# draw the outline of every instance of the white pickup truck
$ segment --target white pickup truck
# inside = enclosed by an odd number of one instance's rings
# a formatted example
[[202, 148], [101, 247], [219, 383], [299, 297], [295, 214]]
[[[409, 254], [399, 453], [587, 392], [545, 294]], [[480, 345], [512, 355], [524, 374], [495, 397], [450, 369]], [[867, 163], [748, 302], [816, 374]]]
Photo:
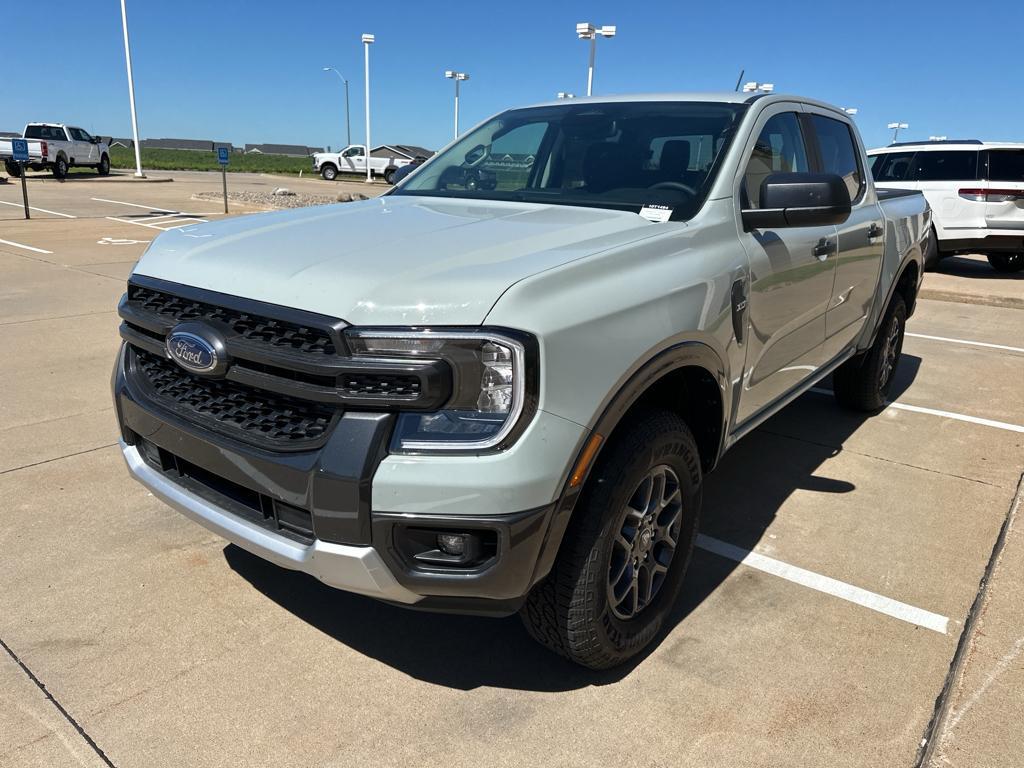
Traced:
[[[24, 128], [23, 137], [29, 141], [29, 169], [38, 170], [50, 169], [56, 178], [64, 178], [71, 167], [94, 167], [99, 175], [107, 175], [110, 169], [109, 150], [107, 143], [80, 128], [55, 123], [30, 123]], [[14, 177], [20, 176], [20, 166], [14, 161], [10, 140], [0, 140], [0, 157], [4, 162], [8, 174]]]
[[[332, 181], [341, 173], [366, 174], [366, 145], [350, 145], [338, 152], [313, 153], [313, 167], [325, 180]], [[393, 175], [397, 169], [411, 163], [412, 159], [390, 151], [390, 147], [380, 146], [372, 150], [370, 160], [370, 174], [382, 176], [387, 183], [392, 183]]]

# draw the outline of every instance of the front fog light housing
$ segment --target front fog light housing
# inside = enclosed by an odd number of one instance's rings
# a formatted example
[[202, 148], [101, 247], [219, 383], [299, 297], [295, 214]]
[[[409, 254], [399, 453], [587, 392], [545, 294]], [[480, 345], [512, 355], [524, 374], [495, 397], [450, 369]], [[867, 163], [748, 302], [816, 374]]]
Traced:
[[346, 334], [350, 350], [355, 356], [382, 359], [412, 358], [445, 361], [451, 369], [452, 395], [440, 410], [424, 413], [400, 412], [391, 446], [393, 452], [459, 451], [492, 449], [502, 444], [520, 420], [528, 403], [534, 407], [536, 398], [536, 367], [528, 365], [528, 357], [536, 359], [536, 342], [525, 334], [507, 331], [493, 332], [487, 329], [469, 332], [432, 329], [402, 331], [391, 329], [350, 329]]

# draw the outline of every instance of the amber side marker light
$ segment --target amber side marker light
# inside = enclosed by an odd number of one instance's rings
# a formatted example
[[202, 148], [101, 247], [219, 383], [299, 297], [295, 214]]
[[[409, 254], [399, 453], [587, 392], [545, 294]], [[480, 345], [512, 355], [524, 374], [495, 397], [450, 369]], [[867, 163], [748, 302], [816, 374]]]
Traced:
[[578, 487], [583, 481], [594, 459], [603, 440], [602, 436], [595, 432], [591, 436], [583, 450], [576, 464], [570, 477], [569, 487], [572, 488]]

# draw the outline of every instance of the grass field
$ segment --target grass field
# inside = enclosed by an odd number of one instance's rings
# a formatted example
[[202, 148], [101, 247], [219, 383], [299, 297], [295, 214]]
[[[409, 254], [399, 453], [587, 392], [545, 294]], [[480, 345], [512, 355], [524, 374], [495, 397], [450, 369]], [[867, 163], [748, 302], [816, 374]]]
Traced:
[[[201, 151], [143, 148], [141, 152], [142, 165], [144, 169], [157, 170], [188, 170], [207, 171], [220, 169], [215, 152]], [[307, 174], [312, 173], [312, 159], [305, 157], [288, 157], [277, 155], [231, 153], [228, 169], [233, 172], [243, 172], [285, 174], [298, 174], [300, 170]], [[128, 169], [135, 169], [134, 151], [119, 146], [110, 148], [111, 168]]]

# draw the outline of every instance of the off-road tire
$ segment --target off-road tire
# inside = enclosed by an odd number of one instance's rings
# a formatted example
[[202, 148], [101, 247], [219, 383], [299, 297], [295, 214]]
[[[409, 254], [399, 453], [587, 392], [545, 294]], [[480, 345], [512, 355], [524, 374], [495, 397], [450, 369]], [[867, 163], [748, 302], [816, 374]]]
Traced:
[[[699, 523], [702, 485], [701, 463], [695, 441], [686, 423], [674, 412], [660, 410], [643, 412], [619, 426], [599, 458], [577, 504], [551, 573], [531, 591], [519, 615], [532, 638], [564, 657], [591, 669], [605, 669], [621, 664], [642, 651], [657, 636], [676, 601], [691, 557]], [[677, 477], [683, 508], [675, 549], [662, 583], [648, 606], [626, 621], [615, 616], [607, 593], [614, 540], [621, 530], [627, 504], [652, 467], [668, 466]]]
[[100, 161], [96, 167], [97, 174], [101, 176], [105, 176], [109, 175], [110, 169], [110, 163], [108, 155], [104, 154], [100, 157]]
[[52, 166], [52, 173], [55, 179], [64, 180], [68, 174], [69, 166], [67, 160], [62, 156], [58, 156], [55, 160]]
[[331, 164], [324, 164], [321, 168], [320, 172], [323, 179], [329, 181], [335, 180], [338, 174], [337, 168]]
[[897, 294], [891, 300], [875, 339], [870, 349], [844, 363], [833, 375], [833, 387], [836, 400], [842, 407], [865, 412], [875, 412], [884, 407], [895, 376], [902, 350], [907, 316], [906, 305], [902, 296]]
[[1024, 268], [1024, 252], [1020, 253], [991, 253], [986, 256], [991, 266], [997, 271], [1007, 273], [1012, 273], [1020, 271]]

